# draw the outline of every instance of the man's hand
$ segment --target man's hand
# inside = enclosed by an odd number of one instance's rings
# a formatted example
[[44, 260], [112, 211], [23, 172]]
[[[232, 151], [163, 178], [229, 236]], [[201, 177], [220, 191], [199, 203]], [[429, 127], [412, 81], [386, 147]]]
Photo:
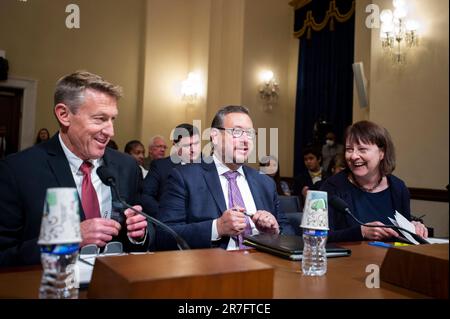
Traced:
[[[146, 233], [147, 229], [147, 220], [143, 215], [139, 214], [128, 208], [124, 213], [126, 217], [127, 235], [135, 241], [139, 241], [143, 239]], [[142, 206], [136, 205], [132, 207], [140, 212], [142, 211]]]
[[228, 236], [235, 236], [241, 234], [245, 230], [246, 224], [246, 219], [244, 213], [245, 209], [238, 207], [234, 207], [231, 209], [229, 209], [224, 212], [221, 217], [217, 219], [217, 227], [218, 235], [221, 237], [225, 235]]
[[279, 234], [279, 231], [280, 232], [278, 223], [275, 217], [269, 212], [263, 210], [259, 210], [252, 216], [252, 220], [259, 231], [264, 233]]
[[111, 241], [113, 236], [117, 236], [121, 227], [117, 221], [111, 219], [97, 218], [93, 218], [91, 219], [87, 219], [80, 223], [80, 226], [82, 241], [80, 245], [82, 247], [89, 244], [94, 244], [100, 247], [104, 247], [107, 243], [107, 242]]
[[[399, 237], [398, 233], [394, 230], [390, 228], [374, 227], [369, 227], [361, 226], [361, 231], [363, 238], [371, 240], [385, 240], [394, 237]], [[374, 221], [374, 222], [367, 223], [367, 225], [372, 225], [379, 226], [384, 225], [384, 224], [378, 221]]]

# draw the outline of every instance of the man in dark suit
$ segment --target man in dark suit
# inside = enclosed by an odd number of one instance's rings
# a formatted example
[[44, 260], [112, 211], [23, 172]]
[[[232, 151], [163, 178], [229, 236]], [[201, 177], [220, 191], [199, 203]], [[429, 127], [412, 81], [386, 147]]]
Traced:
[[[48, 187], [76, 187], [80, 196], [81, 232], [82, 241], [80, 245], [94, 244], [103, 248], [107, 242], [117, 238], [122, 241], [125, 250], [147, 250], [149, 239], [146, 218], [129, 210], [125, 210], [122, 224], [109, 217], [122, 215], [117, 199], [111, 192], [110, 187], [103, 184], [96, 173], [96, 169], [105, 164], [114, 174], [121, 194], [125, 200], [137, 204], [142, 181], [139, 168], [133, 158], [105, 147], [114, 134], [113, 121], [118, 114], [117, 102], [121, 95], [120, 88], [108, 83], [98, 76], [84, 71], [78, 71], [59, 80], [56, 88], [54, 113], [60, 125], [60, 131], [48, 141], [8, 157], [0, 163], [0, 266], [10, 266], [40, 263], [39, 248], [37, 244], [46, 192]], [[141, 206], [133, 206], [139, 210]]]
[[[247, 108], [240, 106], [226, 106], [218, 111], [213, 120], [210, 136], [213, 149], [213, 157], [205, 158], [202, 163], [182, 166], [174, 168], [168, 178], [168, 186], [161, 199], [158, 218], [169, 225], [194, 248], [221, 247], [225, 249], [241, 249], [243, 235], [254, 234], [264, 232], [276, 234], [280, 233], [293, 234], [292, 230], [280, 208], [275, 184], [271, 178], [249, 167], [242, 165], [247, 159], [253, 148], [253, 144], [256, 134]], [[174, 241], [163, 231], [157, 231], [157, 249], [176, 249]]]
[[161, 196], [165, 190], [168, 176], [174, 167], [191, 163], [200, 162], [201, 146], [201, 141], [198, 129], [192, 125], [187, 123], [184, 123], [177, 126], [173, 132], [173, 146], [171, 150], [171, 155], [165, 158], [151, 161], [149, 172], [144, 180], [142, 196], [142, 206], [146, 212], [155, 217], [159, 209], [159, 203]]

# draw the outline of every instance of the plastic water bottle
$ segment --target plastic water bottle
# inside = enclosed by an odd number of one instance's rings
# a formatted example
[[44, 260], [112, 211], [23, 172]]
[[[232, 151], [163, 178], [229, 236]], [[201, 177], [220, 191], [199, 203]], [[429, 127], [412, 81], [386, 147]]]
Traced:
[[324, 230], [304, 229], [303, 234], [304, 247], [303, 248], [302, 267], [302, 271], [304, 275], [311, 276], [320, 276], [324, 275], [327, 271], [327, 267], [326, 244], [328, 231]]
[[43, 272], [39, 294], [39, 299], [74, 299], [78, 298], [78, 291], [79, 285], [76, 264], [78, 255], [79, 243], [73, 244], [47, 245], [41, 245], [41, 261], [43, 268]]

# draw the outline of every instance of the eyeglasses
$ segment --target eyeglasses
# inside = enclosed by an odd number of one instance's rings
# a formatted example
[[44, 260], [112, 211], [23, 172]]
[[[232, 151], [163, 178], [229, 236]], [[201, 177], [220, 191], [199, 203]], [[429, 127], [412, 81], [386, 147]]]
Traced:
[[[94, 244], [89, 244], [85, 246], [84, 246], [80, 249], [79, 258], [79, 260], [83, 262], [92, 266], [94, 264], [90, 262], [86, 259], [93, 258], [94, 258], [100, 254], [100, 247]], [[107, 243], [102, 254], [100, 255], [119, 255], [123, 253], [123, 246], [121, 242], [111, 242]]]
[[257, 133], [256, 130], [252, 129], [233, 128], [230, 128], [216, 127], [216, 129], [227, 131], [232, 133], [233, 138], [238, 138], [242, 136], [244, 132], [246, 134], [248, 138], [252, 139], [256, 137]]
[[166, 150], [167, 148], [167, 146], [165, 145], [154, 145], [151, 147], [155, 148], [162, 149]]

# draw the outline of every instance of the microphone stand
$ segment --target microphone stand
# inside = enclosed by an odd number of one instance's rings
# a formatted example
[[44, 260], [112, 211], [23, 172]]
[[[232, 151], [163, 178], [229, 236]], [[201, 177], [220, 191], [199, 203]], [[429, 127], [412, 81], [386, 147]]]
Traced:
[[190, 248], [186, 241], [181, 237], [171, 228], [157, 219], [154, 218], [142, 211], [142, 212], [139, 211], [134, 208], [123, 200], [120, 195], [117, 189], [115, 182], [112, 178], [108, 178], [108, 181], [116, 196], [120, 202], [122, 204], [126, 207], [141, 215], [145, 217], [151, 222], [161, 227], [172, 235], [176, 241], [178, 246], [179, 250], [189, 250]]
[[376, 228], [374, 227], [387, 228], [396, 229], [404, 231], [410, 234], [415, 240], [421, 244], [430, 244], [425, 239], [418, 235], [408, 230], [398, 226], [392, 225], [368, 225], [364, 223], [363, 223], [354, 216], [348, 207], [344, 208], [344, 211], [352, 217], [359, 225], [367, 227], [371, 227]]

